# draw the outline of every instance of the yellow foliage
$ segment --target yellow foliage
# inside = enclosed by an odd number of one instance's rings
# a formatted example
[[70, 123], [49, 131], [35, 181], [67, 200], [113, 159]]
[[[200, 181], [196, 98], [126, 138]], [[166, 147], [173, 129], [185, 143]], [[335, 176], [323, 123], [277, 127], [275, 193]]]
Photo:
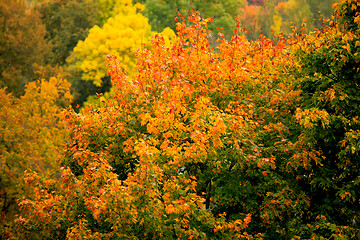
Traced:
[[274, 25], [271, 26], [271, 27], [277, 35], [278, 34], [279, 34], [281, 30], [282, 24], [282, 17], [278, 15], [274, 15], [273, 17]]
[[[60, 149], [65, 142], [67, 134], [64, 124], [60, 120], [60, 115], [63, 107], [68, 106], [72, 99], [70, 92], [70, 84], [65, 80], [58, 77], [53, 77], [48, 80], [42, 80], [28, 83], [25, 91], [25, 95], [20, 98], [13, 97], [11, 94], [6, 94], [5, 89], [0, 89], [0, 136], [1, 140], [0, 145], [0, 176], [2, 183], [0, 190], [8, 196], [0, 195], [1, 204], [0, 205], [1, 209], [8, 204], [15, 205], [12, 201], [28, 194], [27, 190], [22, 185], [23, 183], [22, 178], [25, 170], [33, 170], [44, 176], [54, 176], [59, 168], [57, 162], [60, 153]], [[4, 218], [11, 219], [13, 211], [9, 211]], [[29, 177], [27, 181], [31, 182], [34, 178]]]
[[[113, 4], [113, 10], [116, 14], [108, 19], [106, 23], [102, 27], [96, 26], [90, 29], [88, 37], [84, 41], [80, 41], [74, 49], [72, 55], [67, 59], [71, 69], [83, 72], [82, 76], [82, 80], [91, 81], [97, 86], [101, 86], [102, 82], [102, 78], [106, 76], [107, 71], [106, 62], [107, 55], [114, 55], [118, 57], [119, 61], [123, 63], [127, 75], [131, 76], [135, 76], [136, 56], [137, 49], [142, 49], [149, 46], [150, 35], [156, 34], [151, 31], [151, 27], [148, 22], [148, 19], [138, 12], [143, 9], [143, 5], [139, 4], [133, 5], [131, 0], [112, 1], [108, 0], [104, 0], [102, 4]], [[167, 28], [163, 33], [167, 42], [175, 36], [172, 30]]]
[[315, 108], [307, 109], [302, 110], [298, 108], [296, 111], [295, 117], [299, 124], [304, 126], [306, 128], [312, 128], [314, 123], [315, 123], [320, 120], [321, 120], [322, 127], [325, 128], [329, 123], [329, 119], [330, 115], [324, 110], [320, 110]]

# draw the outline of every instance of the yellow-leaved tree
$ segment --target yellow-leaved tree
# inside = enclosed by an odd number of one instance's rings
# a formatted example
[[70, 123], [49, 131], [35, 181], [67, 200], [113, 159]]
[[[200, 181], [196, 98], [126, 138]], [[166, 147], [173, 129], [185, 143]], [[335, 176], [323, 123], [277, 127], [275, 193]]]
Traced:
[[[111, 16], [102, 27], [94, 26], [90, 31], [88, 36], [84, 41], [80, 41], [74, 49], [72, 55], [67, 59], [71, 69], [81, 73], [81, 80], [91, 81], [97, 86], [101, 86], [102, 80], [106, 75], [107, 69], [105, 63], [108, 54], [119, 56], [119, 60], [124, 64], [124, 68], [130, 76], [135, 74], [134, 68], [136, 64], [136, 60], [135, 56], [137, 49], [143, 48], [149, 44], [150, 36], [156, 34], [151, 31], [151, 27], [148, 22], [148, 19], [139, 12], [145, 7], [141, 4], [132, 4], [132, 0], [126, 0], [110, 1], [101, 1], [102, 10], [108, 7], [108, 11], [104, 11], [103, 17]], [[165, 29], [162, 34], [167, 39], [175, 37], [175, 35], [171, 29]]]

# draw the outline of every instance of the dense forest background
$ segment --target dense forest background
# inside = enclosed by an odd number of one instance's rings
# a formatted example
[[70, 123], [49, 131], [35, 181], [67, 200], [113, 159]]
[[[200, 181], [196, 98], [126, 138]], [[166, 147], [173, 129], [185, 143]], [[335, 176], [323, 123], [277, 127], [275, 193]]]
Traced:
[[0, 210], [0, 239], [308, 239], [360, 239], [360, 195], [359, 190], [360, 170], [360, 66], [360, 0], [211, 0], [207, 1], [193, 0], [0, 0]]

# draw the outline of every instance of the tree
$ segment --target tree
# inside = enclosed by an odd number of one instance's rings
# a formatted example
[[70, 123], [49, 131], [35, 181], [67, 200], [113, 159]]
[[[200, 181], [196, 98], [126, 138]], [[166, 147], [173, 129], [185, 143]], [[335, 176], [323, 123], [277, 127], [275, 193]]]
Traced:
[[90, 28], [97, 24], [102, 23], [98, 12], [98, 1], [92, 0], [81, 1], [79, 0], [72, 0], [68, 1], [62, 0], [47, 0], [43, 1], [37, 1], [36, 8], [40, 13], [41, 18], [46, 27], [46, 37], [53, 43], [52, 51], [54, 55], [52, 60], [54, 64], [64, 65], [66, 59], [80, 40], [84, 40], [87, 36]]
[[[129, 238], [133, 237], [154, 238], [199, 238], [212, 237], [223, 238], [246, 237], [244, 230], [250, 220], [250, 215], [245, 214], [240, 218], [225, 222], [224, 215], [215, 216], [209, 211], [208, 200], [202, 196], [201, 190], [203, 179], [199, 179], [201, 186], [197, 187], [197, 177], [187, 169], [187, 165], [200, 164], [202, 158], [199, 154], [209, 148], [208, 143], [215, 143], [223, 136], [224, 124], [220, 113], [214, 105], [206, 115], [210, 129], [206, 133], [215, 136], [203, 145], [198, 138], [196, 128], [201, 127], [205, 104], [210, 104], [203, 95], [207, 87], [199, 79], [189, 82], [191, 76], [204, 68], [196, 68], [194, 64], [202, 65], [210, 60], [212, 54], [207, 53], [208, 46], [207, 33], [200, 25], [205, 23], [196, 14], [190, 21], [194, 22], [193, 26], [185, 28], [183, 24], [179, 24], [179, 41], [167, 47], [164, 38], [158, 35], [152, 39], [152, 51], [144, 49], [138, 53], [138, 63], [139, 75], [134, 81], [127, 79], [116, 59], [110, 58], [110, 72], [114, 87], [112, 97], [95, 110], [88, 106], [81, 114], [73, 114], [70, 110], [64, 117], [67, 121], [72, 136], [62, 163], [64, 187], [56, 190], [53, 195], [49, 192], [52, 187], [44, 183], [36, 195], [37, 201], [25, 201], [21, 203], [25, 214], [18, 218], [18, 223], [22, 224], [25, 236], [32, 231], [51, 238], [64, 236], [76, 238], [82, 234], [89, 236], [102, 238], [106, 237]], [[30, 184], [38, 185], [39, 177], [29, 173]], [[43, 220], [45, 224], [39, 225], [35, 222]], [[51, 208], [44, 208], [45, 201]], [[214, 67], [222, 62], [216, 60]], [[58, 211], [51, 211], [55, 205]], [[189, 129], [185, 128], [186, 124], [190, 124]], [[163, 140], [162, 133], [167, 137]], [[70, 210], [67, 206], [73, 206]]]
[[185, 22], [185, 17], [179, 16], [177, 37], [169, 46], [161, 35], [153, 36], [151, 49], [141, 49], [137, 55], [137, 75], [129, 77], [115, 55], [108, 58], [109, 73], [114, 87], [111, 95], [99, 97], [97, 106], [87, 106], [78, 114], [69, 108], [63, 115], [70, 133], [70, 139], [60, 162], [62, 169], [62, 184], [56, 184], [29, 171], [25, 179], [28, 187], [34, 190], [34, 197], [20, 202], [22, 213], [16, 220], [20, 238], [89, 238], [206, 239], [240, 239], [261, 238], [276, 239], [359, 238], [358, 210], [359, 196], [356, 190], [359, 184], [358, 161], [359, 150], [358, 91], [358, 1], [343, 0], [335, 9], [340, 20], [310, 34], [301, 33], [289, 39], [279, 35], [273, 41], [263, 36], [255, 41], [248, 41], [241, 31], [239, 22], [230, 41], [220, 36], [216, 52], [211, 48], [209, 40], [210, 33], [206, 26], [210, 19], [202, 19], [196, 11]]
[[82, 72], [82, 80], [88, 81], [92, 81], [96, 86], [100, 86], [102, 82], [102, 78], [106, 76], [106, 68], [105, 64], [107, 55], [114, 54], [121, 56], [122, 60], [127, 67], [127, 71], [132, 71], [135, 66], [135, 52], [137, 48], [140, 48], [142, 43], [146, 43], [146, 39], [150, 38], [151, 34], [151, 27], [147, 24], [147, 19], [137, 12], [139, 9], [133, 5], [132, 12], [126, 12], [126, 15], [121, 13], [112, 18], [108, 19], [102, 28], [95, 26], [91, 29], [85, 41], [80, 41], [77, 45], [68, 61], [72, 69]]
[[176, 21], [173, 20], [177, 15], [177, 11], [182, 12], [186, 9], [184, 1], [164, 1], [152, 0], [148, 0], [143, 2], [144, 6], [145, 4], [144, 15], [149, 19], [149, 23], [154, 31], [160, 32], [167, 27], [170, 27], [174, 32], [176, 29]]
[[[204, 18], [213, 18], [214, 21], [208, 24], [209, 29], [211, 29], [213, 33], [211, 43], [214, 44], [218, 33], [220, 32], [230, 39], [236, 24], [235, 18], [239, 16], [239, 8], [243, 6], [246, 2], [242, 1], [237, 1], [233, 0], [229, 1], [200, 1], [168, 0], [164, 1], [154, 0], [148, 0], [144, 1], [136, 1], [141, 2], [145, 5], [144, 14], [148, 19], [153, 29], [159, 32], [168, 27], [175, 31], [176, 29], [176, 23], [173, 19], [177, 17], [178, 12], [185, 16], [189, 15], [191, 10], [199, 11]], [[217, 28], [223, 28], [219, 31]]]
[[5, 237], [8, 232], [8, 228], [13, 225], [14, 215], [18, 213], [17, 199], [25, 197], [30, 197], [32, 190], [26, 187], [23, 182], [24, 175], [24, 171], [30, 169], [47, 178], [56, 179], [58, 171], [58, 166], [56, 161], [66, 139], [66, 133], [63, 123], [59, 121], [59, 115], [63, 107], [69, 105], [71, 100], [70, 89], [69, 83], [65, 80], [53, 77], [48, 80], [44, 80], [27, 83], [25, 93], [21, 98], [17, 98], [10, 94], [7, 94], [3, 88], [0, 91], [1, 104], [0, 109], [0, 160], [1, 158], [0, 183], [1, 235]]
[[360, 47], [358, 30], [360, 22], [358, 16], [360, 5], [359, 1], [341, 1], [335, 7], [336, 17], [340, 19], [338, 23], [331, 22], [329, 27], [325, 27], [306, 37], [298, 51], [301, 67], [299, 82], [302, 92], [303, 103], [295, 115], [302, 126], [301, 137], [306, 144], [318, 153], [307, 175], [307, 181], [308, 195], [318, 203], [311, 206], [309, 218], [322, 226], [313, 236], [320, 235], [327, 237], [338, 235], [349, 238], [359, 238], [360, 234], [358, 218], [359, 214], [359, 195], [357, 190], [359, 183], [359, 116], [360, 95], [358, 90], [360, 77], [358, 64]]
[[241, 9], [241, 13], [238, 19], [239, 19], [241, 26], [245, 28], [248, 32], [247, 37], [249, 40], [253, 40], [257, 39], [259, 35], [264, 33], [264, 29], [262, 29], [261, 25], [262, 19], [266, 19], [267, 17], [266, 15], [263, 7], [253, 4], [255, 5], [247, 5]]
[[310, 5], [308, 4], [306, 0], [290, 0], [284, 3], [279, 3], [276, 7], [277, 13], [280, 15], [274, 15], [274, 18], [277, 18], [282, 20], [278, 23], [281, 24], [281, 30], [286, 34], [292, 33], [293, 32], [292, 28], [295, 27], [299, 30], [301, 27], [303, 22], [307, 20], [309, 25], [309, 29], [312, 29], [310, 20], [312, 19], [313, 15], [313, 14], [310, 9]]
[[[95, 86], [99, 88], [102, 87], [104, 91], [109, 91], [111, 85], [110, 80], [106, 73], [106, 57], [110, 54], [117, 54], [121, 59], [127, 72], [131, 75], [135, 74], [136, 56], [136, 50], [142, 48], [149, 47], [149, 41], [152, 34], [151, 27], [148, 23], [148, 21], [139, 11], [144, 7], [140, 4], [132, 5], [131, 1], [118, 1], [113, 10], [117, 13], [114, 17], [110, 17], [102, 27], [95, 25], [90, 31], [86, 39], [78, 42], [71, 55], [67, 60], [69, 65], [69, 70], [72, 74], [72, 82], [76, 85], [83, 85], [83, 81], [89, 81], [87, 90]], [[165, 29], [163, 35], [170, 39], [176, 35], [169, 29]], [[89, 97], [89, 92], [85, 97]]]
[[45, 65], [51, 57], [51, 45], [45, 38], [45, 28], [41, 21], [38, 13], [24, 0], [18, 0], [14, 1], [2, 0], [0, 3], [0, 23], [1, 27], [0, 36], [0, 87], [2, 88], [6, 87], [8, 92], [11, 92], [17, 96], [23, 95], [25, 83], [34, 80], [36, 76], [35, 72], [36, 68], [35, 65]]
[[[286, 1], [282, 0], [272, 0], [266, 1], [260, 0], [258, 1], [248, 1], [247, 4], [239, 9], [239, 17], [241, 25], [249, 31], [247, 35], [249, 39], [254, 40], [261, 34], [273, 39], [273, 31], [277, 34], [281, 33], [287, 36], [288, 35], [293, 33], [293, 27], [296, 27], [297, 31], [307, 33], [313, 30], [314, 27], [321, 28], [323, 20], [331, 17], [332, 11], [332, 5], [336, 0], [327, 1], [307, 0], [290, 0]], [[304, 20], [306, 23], [305, 28], [302, 29]]]
[[[22, 225], [25, 235], [35, 231], [51, 238], [65, 235], [69, 238], [83, 234], [94, 237], [113, 237], [128, 238], [132, 237], [167, 238], [248, 238], [256, 236], [261, 232], [274, 234], [287, 220], [286, 215], [297, 216], [307, 207], [308, 198], [296, 186], [283, 180], [286, 170], [273, 171], [276, 159], [270, 152], [274, 143], [285, 150], [292, 148], [282, 139], [288, 136], [286, 125], [275, 122], [282, 116], [289, 121], [288, 111], [295, 108], [292, 102], [297, 99], [299, 91], [291, 92], [291, 82], [282, 81], [293, 61], [288, 56], [284, 38], [275, 44], [265, 38], [253, 43], [246, 41], [245, 36], [234, 36], [231, 42], [220, 38], [219, 53], [211, 52], [206, 28], [201, 28], [209, 20], [203, 20], [196, 14], [188, 20], [194, 24], [186, 28], [183, 22], [178, 23], [178, 40], [168, 48], [162, 36], [153, 37], [152, 50], [139, 51], [137, 67], [139, 73], [135, 80], [128, 79], [114, 57], [110, 59], [110, 73], [115, 88], [108, 102], [100, 97], [102, 104], [96, 109], [88, 107], [79, 115], [68, 112], [65, 117], [72, 136], [62, 163], [65, 186], [50, 194], [51, 185], [46, 184], [36, 193], [37, 201], [25, 201], [21, 203], [25, 214], [17, 220]], [[38, 177], [30, 174], [31, 184], [37, 185]], [[259, 135], [276, 135], [266, 142]], [[293, 202], [299, 203], [294, 208], [287, 207]], [[245, 67], [244, 59], [253, 64]], [[249, 235], [243, 231], [247, 226], [250, 231]], [[47, 222], [39, 227], [38, 220]], [[44, 208], [44, 204], [51, 205], [50, 209]], [[65, 206], [75, 206], [71, 210]], [[57, 214], [52, 210], [56, 206]]]

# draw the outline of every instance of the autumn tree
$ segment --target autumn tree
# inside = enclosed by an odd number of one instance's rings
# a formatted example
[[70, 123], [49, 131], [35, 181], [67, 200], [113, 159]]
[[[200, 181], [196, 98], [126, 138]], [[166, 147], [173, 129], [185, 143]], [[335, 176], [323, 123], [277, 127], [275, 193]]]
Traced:
[[120, 55], [128, 71], [131, 71], [135, 65], [135, 54], [136, 49], [141, 47], [141, 43], [146, 41], [151, 35], [151, 27], [147, 24], [147, 19], [137, 12], [140, 8], [133, 6], [130, 10], [120, 13], [113, 18], [109, 18], [103, 27], [95, 26], [91, 29], [87, 38], [83, 41], [79, 41], [68, 61], [71, 68], [82, 73], [81, 80], [93, 82], [96, 86], [100, 86], [102, 83], [102, 78], [106, 76], [106, 68], [105, 64], [107, 55], [114, 54]]
[[36, 76], [35, 72], [36, 68], [35, 65], [44, 65], [51, 57], [51, 46], [45, 38], [46, 33], [45, 26], [43, 25], [39, 15], [30, 5], [26, 0], [18, 0], [14, 1], [6, 0], [0, 0], [0, 23], [1, 27], [0, 36], [0, 87], [2, 88], [6, 87], [8, 92], [11, 92], [17, 96], [23, 95], [25, 83], [34, 80]]
[[[65, 115], [72, 136], [62, 163], [64, 185], [52, 193], [54, 184], [45, 181], [37, 191], [35, 201], [24, 200], [20, 203], [25, 213], [16, 221], [23, 226], [23, 237], [34, 231], [42, 236], [75, 238], [82, 235], [101, 238], [106, 237], [181, 238], [247, 238], [259, 236], [263, 233], [273, 237], [288, 234], [299, 222], [292, 222], [286, 230], [281, 228], [289, 219], [301, 214], [308, 205], [308, 199], [296, 184], [290, 184], [283, 178], [289, 169], [278, 169], [275, 160], [286, 161], [292, 146], [287, 139], [290, 134], [287, 130], [291, 117], [288, 113], [294, 110], [300, 91], [293, 91], [288, 72], [293, 60], [287, 53], [286, 39], [279, 39], [276, 44], [265, 38], [253, 43], [248, 42], [244, 35], [235, 35], [230, 43], [221, 38], [218, 53], [214, 53], [210, 48], [206, 24], [208, 20], [201, 20], [197, 13], [188, 20], [194, 24], [186, 28], [184, 21], [178, 24], [178, 39], [168, 48], [162, 36], [155, 36], [152, 42], [152, 51], [145, 49], [138, 53], [137, 69], [139, 73], [134, 80], [128, 78], [115, 57], [110, 58], [110, 73], [115, 89], [108, 100], [100, 98], [101, 103], [99, 108], [86, 107], [80, 115], [69, 112]], [[43, 181], [37, 175], [29, 173], [26, 181], [34, 187]], [[274, 145], [283, 148], [284, 153], [279, 153], [275, 156]], [[37, 225], [37, 221], [45, 221], [47, 224]], [[277, 123], [278, 119], [284, 119], [283, 123]], [[293, 202], [298, 203], [293, 207], [289, 207]], [[296, 152], [302, 148], [291, 151]]]
[[[49, 191], [54, 188], [45, 182], [36, 194], [37, 198], [33, 201], [26, 200], [21, 202], [24, 212], [16, 221], [24, 227], [23, 237], [35, 230], [41, 236], [76, 238], [82, 234], [96, 238], [106, 237], [129, 238], [133, 237], [156, 238], [200, 238], [211, 237], [222, 238], [247, 237], [243, 230], [248, 224], [251, 217], [246, 213], [237, 219], [226, 221], [224, 215], [213, 215], [210, 210], [210, 200], [200, 192], [207, 180], [202, 173], [196, 173], [196, 166], [206, 159], [216, 164], [210, 156], [210, 144], [219, 144], [226, 128], [219, 109], [214, 104], [206, 115], [207, 121], [203, 122], [203, 112], [210, 103], [206, 96], [207, 85], [199, 85], [202, 81], [189, 81], [193, 75], [205, 69], [197, 68], [193, 64], [203, 65], [213, 55], [207, 52], [208, 46], [207, 31], [200, 27], [207, 22], [201, 20], [197, 14], [189, 20], [195, 24], [187, 29], [184, 24], [179, 24], [179, 41], [175, 41], [171, 46], [166, 46], [165, 39], [159, 35], [153, 38], [151, 51], [144, 49], [138, 53], [138, 65], [139, 76], [132, 80], [127, 78], [117, 60], [111, 56], [109, 70], [114, 86], [114, 91], [109, 100], [102, 103], [101, 107], [94, 109], [87, 107], [79, 114], [73, 114], [71, 110], [65, 114], [71, 134], [71, 139], [62, 162], [64, 187], [57, 189], [52, 195]], [[26, 181], [33, 186], [38, 186], [40, 178], [30, 172]], [[207, 125], [209, 129], [203, 143], [197, 130]], [[47, 224], [39, 225], [35, 223], [46, 219]], [[214, 67], [222, 62], [215, 60]], [[50, 208], [41, 207], [46, 202]], [[47, 214], [53, 214], [50, 221]], [[195, 46], [198, 38], [198, 51]], [[57, 211], [51, 211], [56, 205]], [[71, 210], [65, 206], [74, 206]], [[209, 138], [214, 133], [214, 139]], [[211, 190], [204, 190], [210, 194]]]
[[136, 75], [129, 77], [116, 56], [109, 56], [108, 63], [113, 89], [109, 96], [100, 96], [98, 106], [87, 106], [79, 114], [69, 109], [62, 114], [71, 136], [60, 161], [62, 183], [57, 184], [30, 171], [25, 178], [26, 186], [34, 190], [33, 198], [20, 201], [22, 212], [16, 220], [18, 238], [61, 238], [76, 239], [88, 237], [94, 239], [112, 238], [177, 239], [262, 239], [359, 238], [358, 209], [359, 195], [356, 191], [359, 182], [358, 163], [358, 63], [358, 1], [345, 0], [336, 6], [338, 21], [330, 23], [326, 28], [288, 38], [278, 35], [273, 41], [263, 36], [255, 41], [248, 41], [238, 22], [231, 41], [220, 36], [216, 51], [210, 47], [208, 19], [202, 19], [196, 11], [187, 19], [178, 15], [177, 36], [169, 46], [162, 35], [152, 37], [151, 49], [143, 48], [137, 52]]
[[[91, 83], [86, 85], [93, 89], [92, 84], [99, 88], [102, 87], [104, 91], [109, 91], [110, 85], [110, 80], [106, 72], [106, 59], [108, 55], [113, 54], [119, 56], [122, 62], [124, 67], [129, 75], [134, 75], [135, 71], [136, 59], [135, 54], [137, 50], [149, 45], [151, 35], [155, 33], [152, 31], [147, 19], [140, 12], [144, 6], [140, 4], [133, 5], [131, 0], [125, 0], [121, 1], [116, 1], [116, 5], [112, 7], [117, 15], [110, 17], [102, 27], [96, 25], [90, 29], [89, 34], [84, 41], [79, 41], [67, 61], [69, 67], [69, 71], [73, 74], [72, 81], [75, 86], [80, 85], [84, 80]], [[163, 35], [169, 39], [175, 37], [173, 31], [168, 28], [163, 31]], [[88, 97], [90, 92], [82, 92], [81, 98]]]
[[32, 82], [26, 84], [25, 94], [20, 98], [15, 97], [11, 94], [6, 93], [4, 89], [0, 90], [1, 105], [0, 108], [0, 157], [1, 161], [0, 180], [0, 185], [1, 235], [6, 236], [8, 232], [8, 228], [12, 226], [12, 222], [18, 210], [17, 199], [25, 197], [30, 197], [32, 190], [23, 185], [24, 170], [33, 170], [43, 177], [54, 179], [58, 178], [59, 168], [56, 161], [66, 139], [66, 133], [63, 123], [59, 121], [59, 115], [63, 107], [68, 106], [72, 98], [70, 94], [70, 85], [66, 80], [54, 77], [47, 80], [44, 79], [40, 81]]

